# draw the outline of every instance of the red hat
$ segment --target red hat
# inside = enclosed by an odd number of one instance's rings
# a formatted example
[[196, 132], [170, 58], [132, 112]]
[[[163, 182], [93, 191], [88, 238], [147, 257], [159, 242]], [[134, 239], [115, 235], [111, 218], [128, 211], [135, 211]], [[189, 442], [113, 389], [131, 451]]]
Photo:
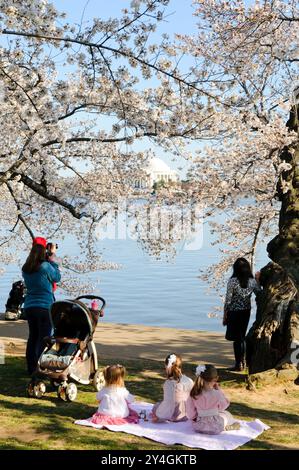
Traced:
[[47, 242], [45, 238], [41, 237], [35, 237], [33, 240], [33, 245], [41, 245], [46, 248], [47, 244]]

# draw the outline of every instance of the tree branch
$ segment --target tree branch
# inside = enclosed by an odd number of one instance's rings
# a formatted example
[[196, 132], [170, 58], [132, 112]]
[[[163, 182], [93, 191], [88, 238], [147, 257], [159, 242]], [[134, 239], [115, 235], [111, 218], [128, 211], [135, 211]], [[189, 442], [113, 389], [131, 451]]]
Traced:
[[[16, 198], [13, 192], [11, 185], [7, 182], [6, 181], [6, 185], [15, 203], [18, 210], [18, 220], [20, 220], [23, 224], [29, 233], [33, 241], [34, 237], [34, 234], [21, 213], [21, 207], [19, 202]], [[16, 223], [12, 230], [10, 231], [14, 231], [15, 227], [16, 227], [17, 223]]]
[[[4, 172], [0, 172], [0, 186], [4, 183], [9, 179], [10, 179], [12, 172], [15, 172], [27, 159], [27, 158], [24, 154], [24, 153], [32, 138], [37, 131], [38, 130], [36, 130], [31, 133], [25, 142], [21, 151], [18, 159], [11, 165], [9, 169]], [[32, 155], [38, 151], [34, 149], [31, 153]]]
[[120, 56], [132, 59], [144, 66], [151, 68], [157, 72], [169, 77], [178, 82], [203, 94], [212, 98], [217, 99], [216, 97], [201, 89], [194, 85], [194, 83], [188, 82], [182, 78], [155, 65], [150, 63], [131, 53], [126, 51], [109, 46], [104, 46], [104, 45], [84, 40], [65, 37], [60, 37], [50, 36], [45, 34], [41, 34], [17, 31], [5, 29], [1, 31], [3, 35], [11, 35], [38, 39], [42, 40], [59, 42], [72, 43], [85, 46], [85, 47], [97, 49], [98, 51], [102, 50], [106, 50]]
[[69, 211], [75, 218], [80, 219], [84, 217], [91, 217], [87, 213], [83, 212], [79, 212], [73, 205], [59, 198], [55, 195], [50, 193], [40, 184], [36, 182], [26, 175], [20, 174], [21, 180], [25, 185], [36, 193], [44, 198], [57, 204], [63, 207]]

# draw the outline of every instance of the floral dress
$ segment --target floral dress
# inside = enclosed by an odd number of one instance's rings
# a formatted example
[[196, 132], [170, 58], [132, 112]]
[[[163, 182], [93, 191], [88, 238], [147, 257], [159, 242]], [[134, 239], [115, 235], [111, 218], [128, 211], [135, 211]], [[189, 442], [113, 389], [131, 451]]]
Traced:
[[245, 337], [250, 317], [251, 305], [251, 297], [252, 293], [257, 294], [262, 289], [254, 278], [249, 278], [247, 287], [245, 288], [241, 287], [239, 280], [234, 277], [229, 279], [227, 287], [226, 299], [225, 300], [224, 309], [227, 313], [227, 324], [226, 339], [230, 341], [243, 341]]
[[248, 282], [248, 286], [245, 288], [241, 287], [239, 280], [235, 277], [233, 277], [228, 280], [226, 296], [224, 308], [226, 310], [246, 310], [251, 309], [251, 296], [253, 292], [256, 294], [262, 289], [254, 278], [249, 278]]
[[189, 397], [186, 405], [187, 415], [189, 419], [193, 421], [193, 427], [196, 432], [213, 435], [218, 434], [225, 430], [226, 426], [234, 423], [235, 421], [231, 414], [226, 409], [231, 404], [220, 389], [212, 389], [208, 391], [202, 391], [202, 393], [195, 398]]

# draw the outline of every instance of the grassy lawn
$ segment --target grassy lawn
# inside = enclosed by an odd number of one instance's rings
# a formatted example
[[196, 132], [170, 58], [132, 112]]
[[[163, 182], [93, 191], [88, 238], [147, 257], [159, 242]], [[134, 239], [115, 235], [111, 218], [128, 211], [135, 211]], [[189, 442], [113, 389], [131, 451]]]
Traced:
[[[25, 373], [25, 361], [23, 357], [7, 357], [5, 365], [0, 365], [0, 449], [87, 449], [91, 450], [130, 449], [183, 449], [182, 446], [165, 446], [146, 439], [124, 434], [82, 427], [73, 424], [74, 420], [86, 418], [92, 415], [96, 410], [95, 392], [91, 386], [80, 386], [76, 402], [66, 403], [58, 399], [55, 391], [49, 386], [46, 394], [41, 400], [26, 397], [26, 389], [28, 379]], [[237, 418], [246, 419], [259, 418], [272, 428], [257, 438], [241, 448], [243, 449], [299, 449], [299, 387], [291, 384], [268, 388], [252, 392], [246, 390], [244, 375], [220, 370], [220, 375], [225, 392], [232, 402], [230, 410]], [[138, 399], [153, 402], [161, 398], [163, 379], [161, 372], [161, 364], [154, 361], [140, 360], [122, 360], [127, 369], [128, 374], [126, 384], [131, 393], [135, 394]], [[194, 368], [194, 364], [186, 364], [183, 371], [192, 378]], [[102, 366], [107, 363], [103, 359]], [[110, 357], [108, 363], [113, 363]]]

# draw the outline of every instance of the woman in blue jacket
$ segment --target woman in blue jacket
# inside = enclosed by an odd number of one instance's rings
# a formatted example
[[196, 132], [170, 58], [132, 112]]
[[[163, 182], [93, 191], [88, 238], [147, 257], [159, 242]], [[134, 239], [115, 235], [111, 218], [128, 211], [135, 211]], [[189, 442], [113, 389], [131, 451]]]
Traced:
[[53, 288], [53, 283], [59, 282], [61, 278], [58, 264], [54, 260], [54, 251], [50, 258], [46, 259], [46, 240], [40, 238], [37, 244], [34, 243], [27, 259], [22, 269], [22, 272], [27, 291], [24, 304], [25, 314], [28, 320], [29, 334], [26, 351], [27, 367], [30, 376], [36, 368], [39, 357], [43, 349], [43, 338], [50, 335], [52, 327], [49, 312], [54, 301]]

